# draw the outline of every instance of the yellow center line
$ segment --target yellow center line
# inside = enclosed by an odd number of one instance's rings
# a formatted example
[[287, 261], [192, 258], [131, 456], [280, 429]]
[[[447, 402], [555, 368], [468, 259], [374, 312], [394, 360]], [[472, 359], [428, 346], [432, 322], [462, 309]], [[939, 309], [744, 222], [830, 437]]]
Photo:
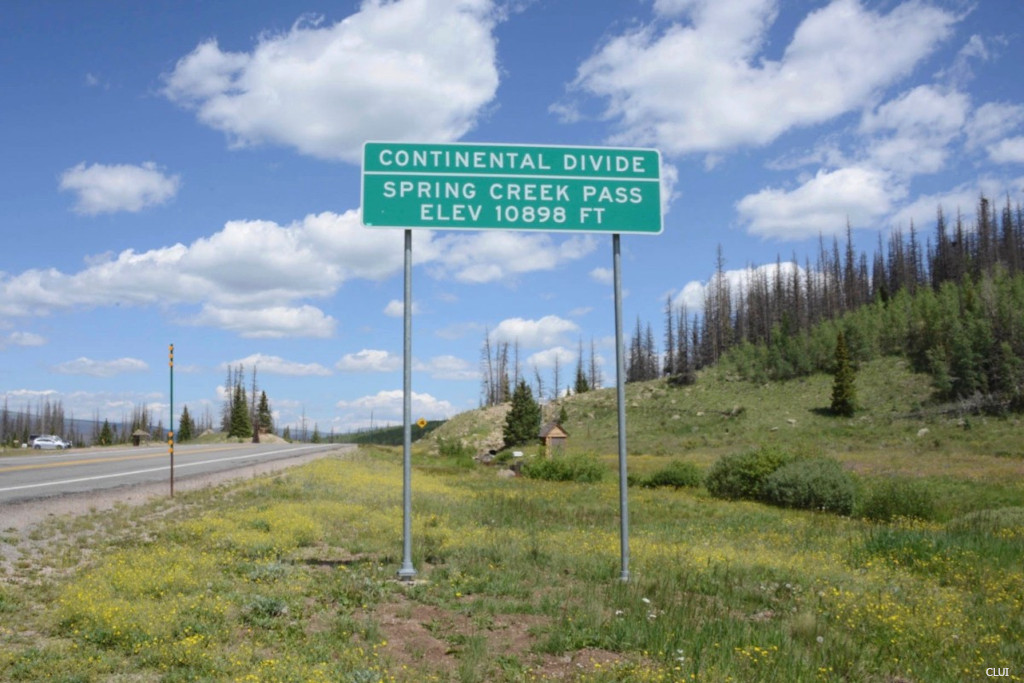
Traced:
[[[0, 467], [0, 473], [18, 471], [55, 468], [62, 467], [117, 462], [129, 460], [144, 459], [169, 456], [167, 451], [148, 454], [136, 454], [121, 456], [100, 457], [68, 461], [29, 464], [4, 467]], [[215, 447], [203, 449], [191, 449], [185, 453], [192, 454], [202, 454], [235, 449], [238, 447], [230, 446], [228, 447]], [[179, 451], [179, 455], [185, 454]]]

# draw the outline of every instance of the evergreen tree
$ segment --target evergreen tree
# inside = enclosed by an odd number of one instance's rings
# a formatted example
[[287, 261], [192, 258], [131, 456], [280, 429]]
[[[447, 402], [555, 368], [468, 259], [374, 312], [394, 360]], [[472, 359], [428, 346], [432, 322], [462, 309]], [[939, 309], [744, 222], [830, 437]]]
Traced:
[[185, 405], [181, 414], [179, 421], [177, 432], [175, 436], [177, 442], [182, 442], [190, 440], [196, 435], [194, 434], [195, 428], [194, 423], [188, 411], [187, 405]]
[[99, 445], [111, 445], [114, 441], [114, 435], [109, 420], [105, 419], [99, 435], [98, 441]]
[[652, 330], [650, 323], [647, 323], [644, 344], [643, 376], [644, 381], [656, 379], [660, 376], [660, 364]]
[[260, 432], [265, 433], [273, 433], [273, 419], [267, 396], [265, 391], [261, 391], [261, 394], [257, 411], [257, 421]]
[[520, 380], [513, 393], [511, 408], [507, 416], [503, 431], [504, 442], [506, 447], [524, 445], [536, 439], [540, 429], [541, 413], [540, 407], [535, 401], [531, 390], [524, 380]]
[[850, 418], [855, 412], [855, 403], [854, 370], [850, 361], [845, 336], [841, 330], [837, 336], [835, 354], [835, 367], [830, 410], [836, 415]]
[[576, 370], [575, 382], [573, 389], [574, 393], [579, 394], [587, 392], [591, 388], [588, 381], [587, 375], [584, 369], [583, 348], [582, 336], [579, 341], [578, 354], [578, 360]]
[[317, 422], [315, 423], [313, 433], [311, 439], [311, 443], [318, 444], [322, 441]]
[[249, 417], [248, 402], [245, 388], [241, 383], [241, 378], [234, 388], [231, 415], [231, 424], [229, 433], [229, 437], [248, 438], [252, 436], [252, 425]]
[[625, 360], [626, 368], [626, 383], [641, 381], [642, 377], [642, 331], [640, 318], [637, 316], [636, 328], [630, 340], [628, 354]]
[[601, 389], [603, 382], [603, 378], [597, 360], [595, 345], [593, 337], [590, 344], [590, 350], [588, 366], [588, 385], [590, 389]]
[[254, 364], [252, 371], [251, 396], [251, 403], [249, 408], [250, 424], [254, 443], [259, 443], [259, 417], [257, 405], [257, 393], [258, 389], [256, 380], [257, 374], [257, 368]]
[[289, 426], [285, 426], [282, 434], [282, 438], [287, 442], [291, 442], [291, 432]]
[[587, 375], [584, 371], [582, 364], [577, 367], [576, 380], [574, 384], [573, 391], [576, 394], [584, 393], [589, 391], [590, 387]]

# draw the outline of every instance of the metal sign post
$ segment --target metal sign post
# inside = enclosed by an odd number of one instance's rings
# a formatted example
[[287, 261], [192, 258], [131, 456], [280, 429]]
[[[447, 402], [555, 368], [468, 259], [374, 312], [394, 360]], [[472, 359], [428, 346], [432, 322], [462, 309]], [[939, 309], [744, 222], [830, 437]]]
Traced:
[[621, 268], [620, 237], [617, 232], [613, 237], [613, 268], [616, 358], [616, 376], [619, 480], [620, 506], [620, 547], [621, 567], [620, 580], [624, 582], [629, 581], [629, 532], [626, 434], [625, 393], [625, 356], [622, 321]]
[[411, 282], [412, 260], [412, 232], [407, 228], [404, 232], [404, 321], [403, 404], [403, 558], [402, 565], [398, 573], [399, 578], [410, 581], [416, 574], [412, 559], [411, 516], [411, 381], [412, 367], [412, 291]]
[[169, 346], [170, 397], [169, 406], [170, 417], [169, 422], [168, 441], [170, 464], [170, 497], [174, 497], [174, 411], [174, 376], [173, 372], [174, 366], [174, 346], [172, 342]]

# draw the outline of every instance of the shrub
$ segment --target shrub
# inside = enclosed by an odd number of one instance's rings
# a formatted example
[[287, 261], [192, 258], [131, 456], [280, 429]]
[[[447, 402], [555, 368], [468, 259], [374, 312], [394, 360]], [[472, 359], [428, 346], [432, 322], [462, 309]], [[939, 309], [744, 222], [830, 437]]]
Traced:
[[905, 517], [929, 520], [934, 513], [934, 506], [931, 495], [924, 483], [916, 480], [904, 478], [889, 478], [875, 484], [871, 489], [860, 507], [860, 516], [871, 520], [888, 522], [897, 517]]
[[573, 481], [583, 483], [592, 483], [600, 481], [603, 477], [606, 468], [594, 457], [587, 455], [569, 455], [550, 458], [537, 458], [525, 464], [522, 470], [523, 475], [530, 478], [552, 481]]
[[646, 488], [666, 487], [670, 486], [678, 489], [684, 487], [695, 487], [700, 486], [703, 477], [698, 467], [692, 463], [676, 460], [645, 478], [639, 480], [639, 484]]
[[455, 437], [447, 438], [439, 436], [437, 440], [438, 451], [440, 456], [448, 458], [461, 459], [471, 458], [475, 453], [474, 449], [468, 445], [464, 444], [462, 440]]
[[769, 475], [794, 459], [792, 455], [778, 449], [769, 447], [761, 447], [759, 449], [723, 456], [712, 466], [705, 480], [705, 485], [713, 497], [733, 500], [740, 499], [761, 499], [763, 486]]
[[848, 516], [852, 512], [855, 498], [855, 487], [853, 479], [842, 467], [838, 461], [830, 458], [814, 458], [793, 461], [780, 467], [766, 478], [762, 491], [765, 501], [778, 506], [801, 509], [820, 510]]

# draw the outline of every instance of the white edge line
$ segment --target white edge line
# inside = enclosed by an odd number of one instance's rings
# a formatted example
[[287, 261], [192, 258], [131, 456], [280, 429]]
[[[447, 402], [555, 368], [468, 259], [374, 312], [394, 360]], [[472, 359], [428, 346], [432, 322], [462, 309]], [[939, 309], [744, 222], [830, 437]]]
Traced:
[[[25, 485], [12, 487], [0, 488], [0, 492], [16, 491], [51, 486], [57, 486], [113, 478], [152, 473], [171, 469], [169, 464], [165, 466], [140, 470], [66, 480]], [[181, 469], [203, 465], [256, 457], [274, 455], [282, 453], [293, 453], [298, 454], [318, 447], [304, 447], [293, 451], [288, 449], [221, 458], [181, 464], [176, 464], [175, 469]]]

